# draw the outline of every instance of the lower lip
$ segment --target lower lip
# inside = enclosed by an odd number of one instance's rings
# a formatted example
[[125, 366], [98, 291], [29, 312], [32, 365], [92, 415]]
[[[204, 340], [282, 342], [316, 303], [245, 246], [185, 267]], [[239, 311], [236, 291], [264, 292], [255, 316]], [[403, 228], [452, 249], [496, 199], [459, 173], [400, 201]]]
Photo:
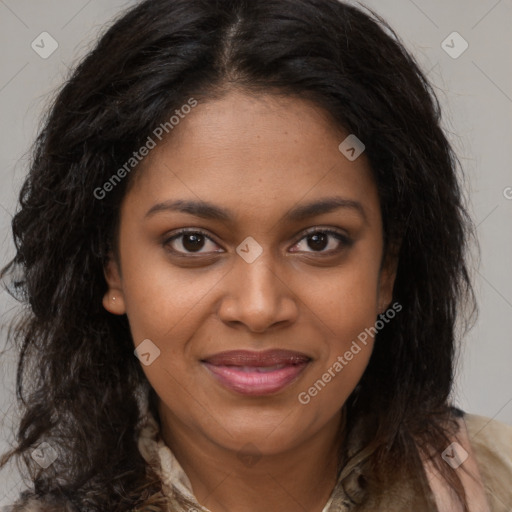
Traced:
[[266, 395], [278, 392], [296, 380], [306, 367], [309, 362], [286, 366], [282, 368], [267, 372], [247, 371], [240, 370], [233, 366], [218, 366], [203, 362], [204, 365], [220, 383], [229, 389], [239, 393], [247, 395]]

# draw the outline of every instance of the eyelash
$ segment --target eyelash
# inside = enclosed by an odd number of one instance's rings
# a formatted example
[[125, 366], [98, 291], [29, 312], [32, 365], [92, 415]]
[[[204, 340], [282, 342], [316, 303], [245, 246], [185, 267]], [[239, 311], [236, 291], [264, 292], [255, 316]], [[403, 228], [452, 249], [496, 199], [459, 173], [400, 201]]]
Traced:
[[[323, 254], [330, 255], [341, 252], [344, 249], [350, 247], [354, 241], [344, 234], [335, 230], [327, 228], [311, 228], [304, 232], [294, 245], [296, 245], [304, 239], [317, 233], [321, 233], [329, 235], [337, 239], [341, 244], [341, 248], [328, 251], [307, 251], [308, 254]], [[168, 247], [170, 243], [184, 235], [189, 234], [198, 234], [203, 236], [212, 242], [216, 243], [206, 232], [198, 228], [193, 229], [187, 228], [185, 229], [181, 229], [163, 242], [163, 247]], [[198, 253], [177, 251], [173, 249], [168, 249], [172, 252], [180, 256], [189, 257], [188, 255], [192, 255], [191, 257], [199, 257], [194, 255], [204, 255], [209, 253]]]

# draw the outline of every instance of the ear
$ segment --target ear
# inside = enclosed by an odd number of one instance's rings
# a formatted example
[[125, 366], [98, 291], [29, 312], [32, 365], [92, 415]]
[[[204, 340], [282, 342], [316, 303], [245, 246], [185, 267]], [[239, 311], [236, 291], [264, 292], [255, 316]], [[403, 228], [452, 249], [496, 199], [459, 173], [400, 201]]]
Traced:
[[124, 293], [123, 292], [121, 274], [119, 266], [112, 253], [109, 253], [109, 258], [104, 268], [104, 274], [108, 288], [103, 298], [103, 307], [109, 312], [117, 315], [121, 315], [126, 313]]
[[399, 249], [396, 245], [389, 248], [384, 258], [379, 277], [378, 304], [378, 309], [377, 314], [382, 314], [391, 304], [393, 297], [393, 291], [398, 265], [398, 255]]

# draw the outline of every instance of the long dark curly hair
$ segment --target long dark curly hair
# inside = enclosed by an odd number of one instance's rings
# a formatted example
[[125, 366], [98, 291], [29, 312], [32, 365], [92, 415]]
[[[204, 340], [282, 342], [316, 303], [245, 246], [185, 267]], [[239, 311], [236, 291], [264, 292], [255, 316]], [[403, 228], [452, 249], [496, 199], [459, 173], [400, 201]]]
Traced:
[[[115, 249], [120, 205], [137, 168], [100, 200], [97, 192], [157, 127], [192, 96], [200, 103], [220, 96], [235, 87], [243, 91], [272, 92], [310, 100], [327, 111], [336, 124], [363, 140], [379, 191], [387, 253], [395, 252], [399, 259], [393, 297], [404, 310], [379, 332], [367, 370], [346, 403], [348, 430], [362, 417], [367, 418], [369, 441], [379, 447], [372, 456], [372, 486], [399, 467], [419, 471], [418, 445], [437, 462], [455, 425], [450, 401], [459, 319], [466, 328], [476, 309], [465, 252], [474, 229], [464, 207], [460, 166], [441, 128], [439, 102], [424, 75], [391, 28], [374, 13], [331, 0], [146, 0], [122, 14], [73, 72], [53, 101], [34, 146], [30, 171], [23, 186], [12, 226], [17, 255], [1, 273], [13, 294], [28, 306], [9, 336], [18, 348], [17, 395], [22, 412], [15, 447], [1, 459], [1, 467], [14, 457], [27, 465], [34, 487], [27, 495], [82, 511], [165, 510], [160, 482], [136, 448], [141, 411], [135, 395], [148, 382], [135, 356], [127, 318], [110, 315], [101, 304], [107, 289], [103, 271], [110, 251]], [[60, 458], [45, 471], [30, 458], [30, 450], [44, 440], [59, 448]], [[438, 464], [465, 504], [462, 488], [456, 476]], [[154, 392], [149, 388], [151, 410], [157, 416]]]

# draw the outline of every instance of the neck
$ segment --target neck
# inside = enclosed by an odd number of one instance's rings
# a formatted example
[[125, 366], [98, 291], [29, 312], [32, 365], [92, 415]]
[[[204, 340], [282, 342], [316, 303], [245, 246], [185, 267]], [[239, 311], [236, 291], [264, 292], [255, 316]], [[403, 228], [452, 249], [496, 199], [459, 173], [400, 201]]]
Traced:
[[246, 450], [233, 451], [214, 443], [199, 432], [193, 431], [182, 423], [160, 404], [160, 414], [163, 438], [188, 476], [195, 496], [199, 503], [213, 512], [260, 512], [264, 510], [270, 512], [295, 512], [302, 509], [311, 512], [322, 512], [336, 484], [340, 451], [343, 441], [341, 433], [344, 427], [344, 417], [340, 412], [327, 424], [311, 438], [285, 452], [270, 454], [262, 454], [252, 445], [245, 445]]

